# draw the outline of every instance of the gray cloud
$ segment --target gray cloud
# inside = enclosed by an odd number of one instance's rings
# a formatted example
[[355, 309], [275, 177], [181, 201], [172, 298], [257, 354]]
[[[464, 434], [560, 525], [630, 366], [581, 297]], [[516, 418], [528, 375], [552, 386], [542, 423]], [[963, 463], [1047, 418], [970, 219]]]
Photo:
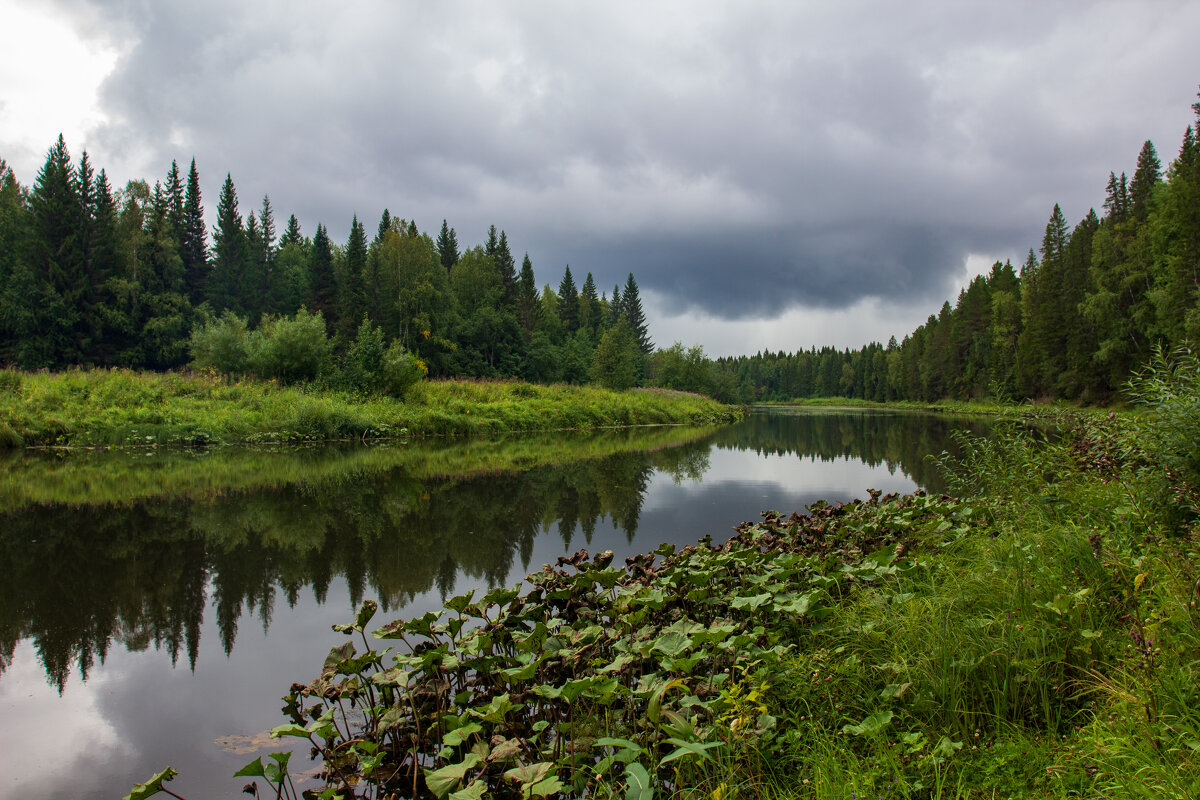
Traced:
[[1154, 138], [1168, 161], [1190, 116], [1200, 64], [1187, 32], [1200, 28], [1200, 8], [1188, 3], [994, 4], [753, 3], [701, 8], [686, 3], [513, 4], [266, 3], [144, 4], [74, 0], [60, 4], [88, 35], [110, 38], [125, 53], [102, 89], [109, 120], [88, 142], [95, 161], [113, 158], [142, 178], [164, 173], [171, 159], [196, 157], [210, 203], [226, 171], [234, 175], [245, 212], [269, 191], [278, 214], [297, 213], [308, 232], [321, 220], [343, 238], [352, 212], [372, 224], [384, 206], [434, 232], [446, 217], [466, 244], [481, 240], [490, 222], [507, 230], [518, 253], [528, 248], [541, 281], [556, 284], [565, 262], [609, 289], [632, 269], [642, 286], [673, 296], [676, 311], [694, 307], [725, 318], [769, 317], [795, 305], [841, 309], [866, 296], [939, 305], [970, 253], [1016, 256], [1035, 243], [1055, 201], [1075, 220], [1100, 201], [1107, 170], [1130, 170], [1142, 139]]

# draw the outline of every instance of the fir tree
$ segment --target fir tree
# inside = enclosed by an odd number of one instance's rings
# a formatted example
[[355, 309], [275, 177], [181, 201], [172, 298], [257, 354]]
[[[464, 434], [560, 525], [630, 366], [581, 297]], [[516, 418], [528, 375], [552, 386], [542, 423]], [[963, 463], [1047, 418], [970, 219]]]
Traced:
[[374, 245], [380, 243], [383, 239], [384, 235], [391, 227], [392, 220], [389, 209], [385, 208], [382, 213], [378, 227], [376, 236], [372, 243]]
[[[580, 294], [579, 310], [580, 328], [587, 331], [589, 336], [596, 337], [600, 328], [601, 318], [601, 307], [592, 273], [588, 272]], [[595, 342], [596, 338], [591, 339]]]
[[354, 214], [352, 221], [352, 225], [345, 251], [345, 265], [339, 289], [339, 307], [335, 329], [341, 334], [343, 341], [350, 341], [354, 336], [357, 326], [366, 310], [365, 285], [365, 275], [367, 264], [368, 244], [364, 227]]
[[537, 312], [540, 308], [538, 301], [538, 293], [531, 261], [529, 255], [525, 252], [519, 277], [517, 283], [517, 294], [516, 303], [518, 320], [523, 330], [527, 343], [531, 339], [537, 319]]
[[510, 306], [515, 302], [516, 292], [516, 278], [515, 261], [511, 253], [505, 231], [502, 230], [499, 235], [496, 250], [493, 256], [504, 287], [504, 302]]
[[558, 297], [558, 313], [566, 333], [571, 334], [577, 330], [579, 325], [579, 296], [568, 264], [567, 265], [557, 293]]
[[1147, 140], [1139, 154], [1135, 173], [1129, 184], [1129, 204], [1131, 217], [1139, 224], [1146, 220], [1150, 211], [1151, 196], [1161, 177], [1161, 164], [1151, 141]]
[[437, 248], [442, 265], [449, 271], [458, 260], [460, 256], [455, 230], [449, 227], [445, 218], [437, 239]]
[[245, 237], [242, 219], [238, 209], [236, 190], [231, 175], [227, 175], [218, 199], [217, 212], [217, 223], [213, 233], [214, 242], [212, 263], [207, 283], [208, 299], [216, 313], [228, 309], [241, 314], [243, 307], [239, 293], [239, 272], [244, 261]]
[[35, 181], [29, 200], [31, 219], [29, 263], [38, 293], [30, 299], [35, 321], [33, 329], [41, 340], [35, 363], [25, 366], [57, 366], [79, 362], [81, 352], [78, 331], [81, 321], [80, 306], [87, 289], [79, 246], [81, 207], [78, 185], [64, 139], [61, 135], [48, 153], [46, 161]]
[[649, 337], [647, 324], [641, 301], [637, 283], [631, 271], [628, 276], [626, 285], [621, 296], [620, 308], [625, 316], [640, 350], [647, 355], [653, 352], [655, 346]]
[[289, 245], [303, 245], [303, 237], [300, 226], [295, 214], [291, 214], [284, 232], [280, 239], [279, 244], [280, 250]]
[[186, 293], [192, 306], [199, 305], [207, 295], [207, 279], [209, 270], [207, 244], [207, 231], [203, 216], [203, 208], [197, 168], [193, 157], [189, 171], [184, 202], [184, 219], [180, 237], [181, 246], [180, 253], [184, 269]]
[[309, 262], [308, 292], [306, 296], [306, 304], [310, 312], [323, 314], [327, 328], [332, 329], [335, 303], [337, 295], [337, 285], [333, 268], [332, 245], [325, 226], [319, 223], [313, 239]]

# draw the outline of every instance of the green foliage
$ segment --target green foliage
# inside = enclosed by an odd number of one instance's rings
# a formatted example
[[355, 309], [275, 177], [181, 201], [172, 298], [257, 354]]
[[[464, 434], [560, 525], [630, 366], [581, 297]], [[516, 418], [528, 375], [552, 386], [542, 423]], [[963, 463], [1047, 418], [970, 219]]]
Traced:
[[383, 355], [380, 378], [381, 388], [389, 395], [399, 398], [406, 396], [427, 375], [428, 370], [424, 363], [414, 355], [406, 350], [399, 341], [394, 341]]
[[1134, 440], [1143, 453], [1146, 461], [1166, 467], [1165, 479], [1176, 500], [1186, 505], [1194, 515], [1200, 512], [1200, 358], [1194, 350], [1183, 348], [1169, 354], [1159, 349], [1148, 366], [1132, 378], [1127, 389], [1128, 395], [1144, 409]]
[[641, 371], [642, 354], [632, 330], [623, 318], [605, 332], [596, 348], [591, 367], [590, 373], [592, 380], [607, 388], [619, 391], [635, 386]]
[[244, 374], [249, 366], [249, 334], [246, 320], [227, 310], [219, 319], [205, 319], [192, 330], [189, 346], [193, 368], [200, 371], [210, 370], [223, 375], [234, 376]]
[[332, 346], [327, 337], [324, 320], [320, 312], [312, 314], [302, 307], [293, 318], [270, 318], [249, 337], [248, 352], [249, 369], [262, 379], [276, 379], [286, 384], [313, 380], [329, 370], [331, 360]]

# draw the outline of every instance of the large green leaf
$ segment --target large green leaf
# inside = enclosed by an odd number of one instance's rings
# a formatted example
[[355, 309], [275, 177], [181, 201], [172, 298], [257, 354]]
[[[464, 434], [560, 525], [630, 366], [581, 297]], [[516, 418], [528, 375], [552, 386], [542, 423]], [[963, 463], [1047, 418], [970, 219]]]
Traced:
[[645, 767], [636, 761], [626, 766], [625, 776], [627, 785], [626, 794], [626, 800], [653, 800], [654, 793], [649, 775]]
[[475, 753], [470, 753], [465, 757], [464, 761], [435, 770], [425, 770], [425, 777], [428, 788], [439, 798], [444, 798], [459, 785], [467, 773], [482, 761], [482, 757]]
[[164, 790], [161, 784], [171, 780], [178, 775], [178, 771], [169, 766], [167, 768], [151, 777], [147, 782], [135, 785], [129, 794], [125, 796], [122, 800], [143, 800]]

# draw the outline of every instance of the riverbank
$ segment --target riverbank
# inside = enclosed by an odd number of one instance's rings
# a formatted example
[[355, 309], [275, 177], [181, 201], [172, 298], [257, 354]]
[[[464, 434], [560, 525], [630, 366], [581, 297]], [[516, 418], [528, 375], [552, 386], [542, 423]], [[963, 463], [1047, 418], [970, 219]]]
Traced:
[[[531, 587], [450, 598], [442, 614], [388, 623], [373, 634], [401, 648], [395, 656], [374, 652], [369, 602], [328, 657], [322, 675], [290, 696], [291, 720], [275, 733], [308, 739], [336, 762], [331, 785], [374, 784], [423, 796], [477, 797], [517, 790], [526, 796], [632, 794], [701, 797], [1195, 797], [1200, 786], [1200, 614], [1194, 407], [1162, 393], [1142, 418], [1064, 417], [1053, 441], [1016, 424], [962, 444], [962, 456], [942, 463], [958, 496], [877, 497], [844, 505], [815, 504], [799, 515], [770, 513], [723, 546], [667, 547], [614, 568], [608, 556], [582, 553], [527, 578]], [[348, 698], [378, 709], [359, 730], [341, 708]]]
[[1085, 407], [1061, 403], [1034, 403], [1006, 404], [991, 402], [951, 400], [947, 399], [934, 402], [898, 401], [880, 402], [860, 399], [839, 397], [819, 397], [780, 402], [767, 402], [754, 404], [770, 407], [782, 407], [838, 409], [904, 410], [928, 412], [959, 416], [982, 416], [991, 417], [1014, 413], [1031, 417], [1044, 417], [1066, 412], [1084, 415], [1106, 414], [1112, 411], [1123, 413], [1124, 407]]
[[138, 373], [122, 370], [75, 370], [62, 373], [24, 373], [0, 370], [0, 447], [57, 446], [92, 447], [295, 441], [353, 440], [402, 436], [461, 435], [507, 431], [557, 430], [657, 424], [707, 424], [735, 421], [742, 411], [696, 395], [656, 390], [615, 392], [595, 387], [562, 385], [544, 386], [512, 381], [439, 380], [420, 383], [404, 400], [252, 381], [229, 382], [220, 378], [186, 373]]

